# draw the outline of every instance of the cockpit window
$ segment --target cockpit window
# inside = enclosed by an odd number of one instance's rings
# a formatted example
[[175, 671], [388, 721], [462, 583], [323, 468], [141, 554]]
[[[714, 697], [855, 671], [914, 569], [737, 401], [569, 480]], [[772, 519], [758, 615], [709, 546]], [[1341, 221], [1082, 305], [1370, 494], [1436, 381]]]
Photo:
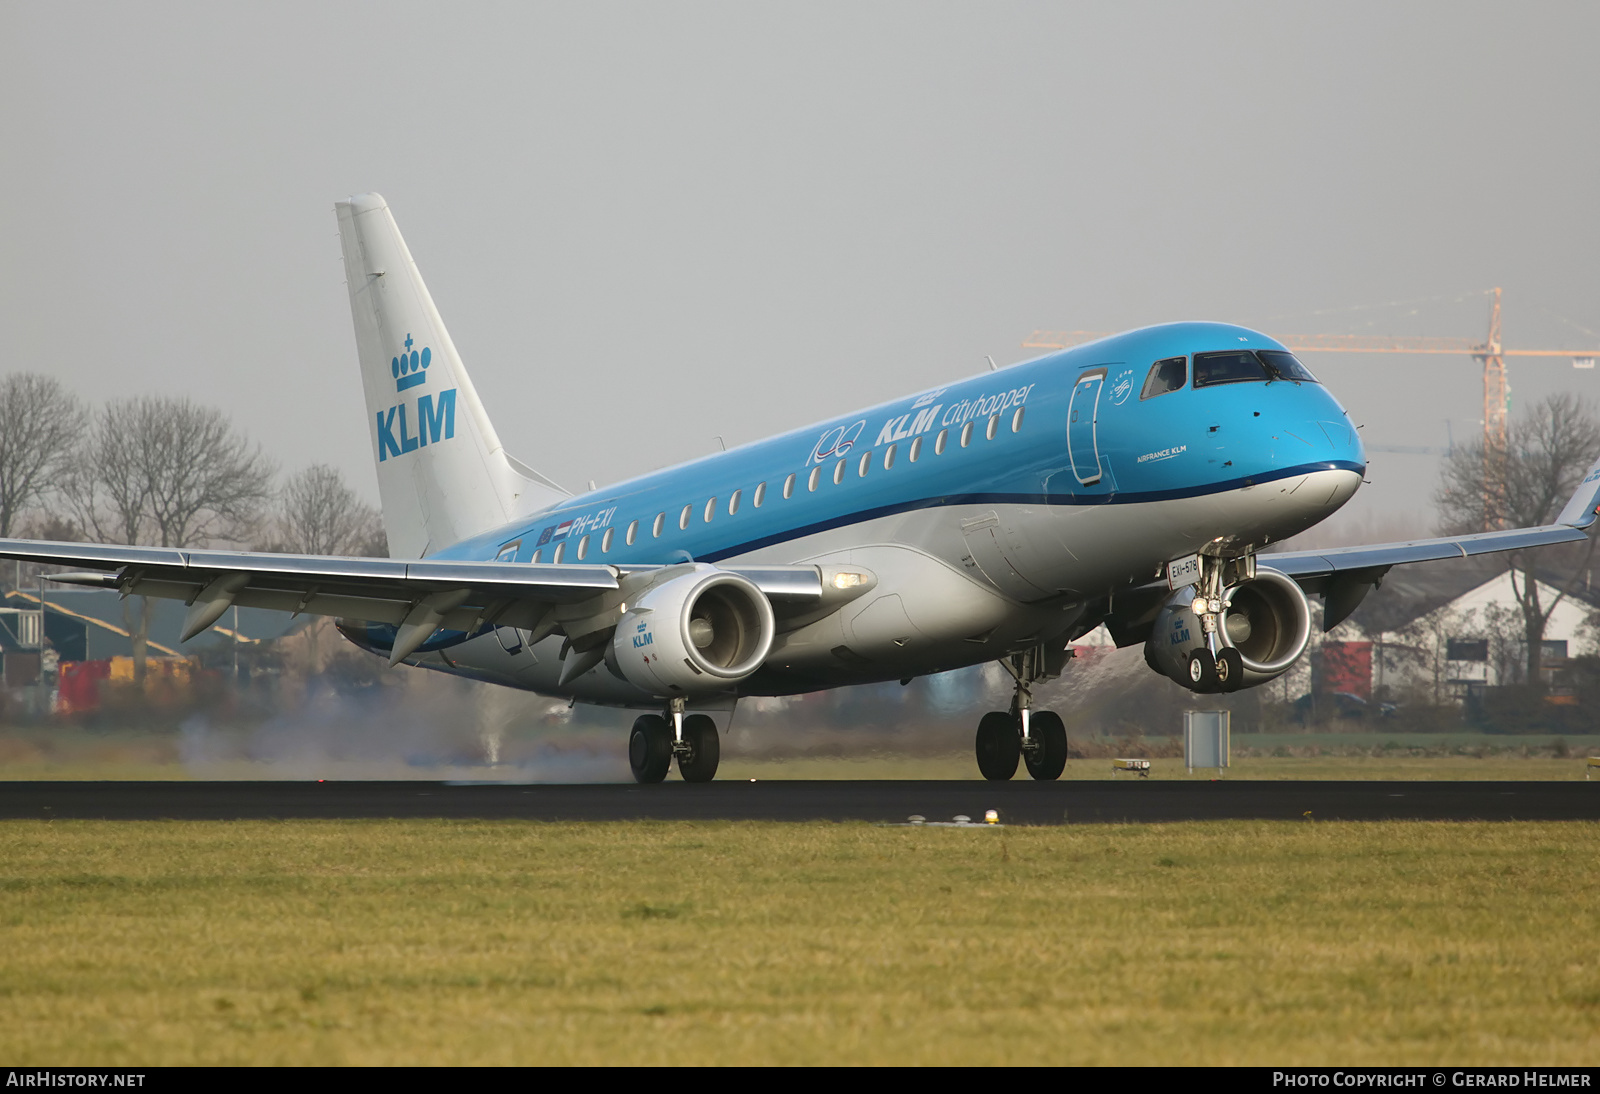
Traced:
[[1195, 354], [1195, 387], [1242, 382], [1265, 382], [1274, 378], [1253, 352], [1247, 350]]
[[1183, 388], [1187, 381], [1187, 359], [1181, 356], [1158, 361], [1152, 366], [1145, 382], [1141, 395], [1141, 400]]
[[1286, 351], [1268, 350], [1260, 350], [1259, 356], [1269, 369], [1276, 374], [1275, 378], [1295, 382], [1318, 382], [1305, 366], [1293, 354]]

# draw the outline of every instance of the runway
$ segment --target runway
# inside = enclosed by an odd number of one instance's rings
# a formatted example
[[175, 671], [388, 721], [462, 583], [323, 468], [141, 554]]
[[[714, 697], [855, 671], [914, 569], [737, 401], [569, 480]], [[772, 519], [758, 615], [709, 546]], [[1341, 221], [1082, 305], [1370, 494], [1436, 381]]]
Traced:
[[562, 821], [717, 820], [904, 822], [915, 813], [934, 823], [963, 815], [979, 822], [989, 808], [997, 811], [1002, 823], [1032, 825], [1236, 819], [1348, 820], [1600, 820], [1600, 782], [1403, 782], [1277, 781], [1148, 782], [1131, 779], [1123, 782], [797, 781], [576, 785], [474, 784], [420, 782], [0, 782], [0, 819], [225, 820], [315, 818], [436, 818]]

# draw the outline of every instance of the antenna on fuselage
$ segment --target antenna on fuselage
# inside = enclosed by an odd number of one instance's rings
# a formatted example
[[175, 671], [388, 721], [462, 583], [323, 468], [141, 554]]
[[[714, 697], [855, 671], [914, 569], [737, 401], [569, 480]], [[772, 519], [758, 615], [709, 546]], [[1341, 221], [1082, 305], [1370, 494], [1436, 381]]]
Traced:
[[998, 371], [998, 367], [991, 355], [986, 355], [986, 359], [988, 363], [991, 372]]

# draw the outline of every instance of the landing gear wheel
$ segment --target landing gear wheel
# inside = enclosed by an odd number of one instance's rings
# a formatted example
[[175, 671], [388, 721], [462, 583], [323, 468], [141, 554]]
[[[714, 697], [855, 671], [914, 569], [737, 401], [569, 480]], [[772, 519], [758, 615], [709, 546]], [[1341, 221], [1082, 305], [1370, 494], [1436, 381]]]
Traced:
[[1067, 754], [1067, 736], [1062, 719], [1052, 710], [1031, 711], [1029, 723], [1030, 740], [1036, 743], [1034, 748], [1022, 750], [1028, 772], [1035, 780], [1050, 781], [1058, 779], [1064, 770]]
[[672, 732], [665, 718], [658, 715], [648, 714], [635, 719], [629, 741], [629, 762], [636, 781], [642, 784], [660, 783], [667, 774], [672, 756]]
[[1243, 684], [1243, 673], [1242, 656], [1236, 648], [1228, 647], [1219, 652], [1216, 662], [1216, 672], [1221, 692], [1236, 692]]
[[1191, 652], [1187, 668], [1191, 690], [1203, 693], [1218, 691], [1218, 675], [1216, 661], [1209, 650], [1202, 648]]
[[713, 779], [718, 767], [720, 755], [720, 746], [718, 734], [714, 721], [709, 716], [697, 714], [685, 717], [683, 723], [683, 740], [689, 750], [687, 755], [679, 754], [678, 763], [679, 773], [685, 782], [698, 783], [708, 782]]
[[993, 781], [1011, 780], [1016, 771], [1021, 753], [1019, 728], [1015, 719], [1009, 714], [1002, 712], [990, 712], [982, 717], [976, 736], [975, 749], [979, 768], [985, 779]]

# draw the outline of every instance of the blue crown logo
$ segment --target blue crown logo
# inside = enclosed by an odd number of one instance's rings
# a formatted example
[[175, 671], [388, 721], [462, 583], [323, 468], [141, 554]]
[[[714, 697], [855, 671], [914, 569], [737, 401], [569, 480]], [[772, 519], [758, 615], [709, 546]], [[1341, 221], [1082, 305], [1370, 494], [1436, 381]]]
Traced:
[[424, 347], [419, 352], [412, 349], [413, 340], [408, 332], [405, 342], [406, 351], [391, 360], [391, 371], [396, 381], [397, 393], [426, 383], [426, 370], [431, 362], [431, 349]]

